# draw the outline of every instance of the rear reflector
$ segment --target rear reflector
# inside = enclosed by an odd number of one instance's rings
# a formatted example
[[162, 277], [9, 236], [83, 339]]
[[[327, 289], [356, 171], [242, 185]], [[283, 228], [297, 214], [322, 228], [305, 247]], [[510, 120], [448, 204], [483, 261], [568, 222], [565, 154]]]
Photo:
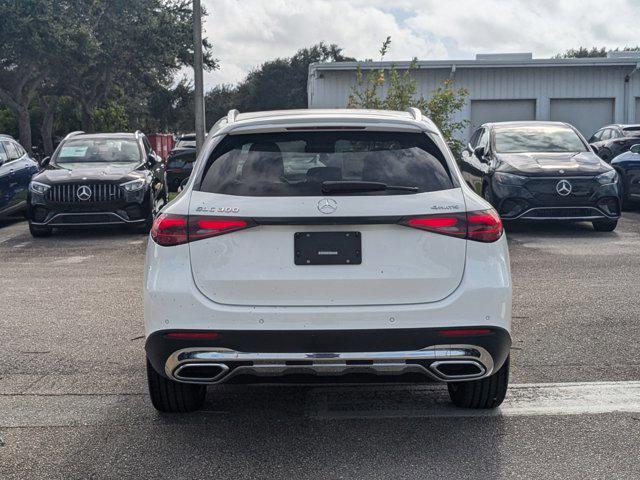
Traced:
[[230, 217], [215, 217], [194, 215], [188, 216], [184, 215], [162, 214], [155, 219], [151, 232], [151, 236], [154, 241], [160, 245], [165, 246], [174, 246], [202, 239], [225, 234], [244, 229], [254, 226], [256, 223], [251, 220], [241, 219]]
[[174, 339], [206, 339], [211, 340], [216, 338], [220, 335], [216, 332], [171, 332], [166, 334], [165, 333], [165, 338]]
[[493, 242], [499, 239], [502, 234], [503, 230], [501, 219], [495, 210], [491, 209], [490, 210], [478, 211], [463, 213], [455, 213], [439, 215], [429, 215], [403, 218], [399, 223], [403, 225], [435, 233], [482, 242]]
[[440, 330], [439, 333], [442, 336], [449, 336], [447, 337], [458, 336], [481, 335], [491, 333], [491, 329], [450, 329], [446, 330]]

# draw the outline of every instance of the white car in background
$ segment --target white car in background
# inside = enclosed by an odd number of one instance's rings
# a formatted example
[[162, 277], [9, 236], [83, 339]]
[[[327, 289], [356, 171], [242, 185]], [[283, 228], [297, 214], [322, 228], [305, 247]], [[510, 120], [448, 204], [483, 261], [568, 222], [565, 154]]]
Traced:
[[239, 114], [235, 109], [213, 126], [186, 187], [158, 216], [152, 229], [146, 256], [145, 307], [147, 370], [152, 404], [163, 412], [190, 412], [203, 405], [207, 385], [234, 382], [317, 379], [358, 381], [393, 376], [402, 382], [446, 381], [453, 404], [469, 408], [494, 408], [502, 403], [508, 386], [512, 290], [507, 244], [500, 219], [491, 206], [464, 184], [453, 157], [436, 126], [415, 109], [404, 112], [348, 110], [304, 110]]

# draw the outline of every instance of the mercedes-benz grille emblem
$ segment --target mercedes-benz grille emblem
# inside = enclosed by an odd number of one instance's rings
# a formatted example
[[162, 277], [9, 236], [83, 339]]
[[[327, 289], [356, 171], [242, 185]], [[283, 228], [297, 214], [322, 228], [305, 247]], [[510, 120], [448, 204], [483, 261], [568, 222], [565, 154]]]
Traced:
[[77, 191], [77, 195], [78, 199], [82, 201], [86, 201], [90, 199], [92, 195], [92, 192], [89, 186], [84, 185], [80, 187], [79, 187]]
[[328, 198], [323, 198], [318, 202], [317, 207], [320, 212], [324, 214], [329, 214], [334, 213], [337, 209], [337, 203], [334, 199]]
[[562, 196], [568, 196], [572, 191], [572, 185], [569, 181], [565, 180], [562, 180], [557, 183], [556, 188], [557, 193]]

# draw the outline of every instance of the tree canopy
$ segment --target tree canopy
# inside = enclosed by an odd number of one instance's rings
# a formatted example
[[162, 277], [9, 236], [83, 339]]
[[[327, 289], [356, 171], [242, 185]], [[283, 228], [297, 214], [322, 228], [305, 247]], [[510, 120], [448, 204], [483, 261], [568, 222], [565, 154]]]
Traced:
[[[178, 70], [192, 64], [194, 57], [191, 0], [45, 0], [8, 0], [0, 3], [0, 101], [11, 110], [18, 120], [21, 142], [27, 149], [31, 149], [31, 125], [30, 110], [35, 97], [43, 113], [42, 136], [51, 136], [51, 116], [61, 97], [71, 98], [77, 105], [77, 117], [84, 131], [94, 131], [99, 119], [145, 115], [149, 112], [148, 104], [161, 89], [169, 89]], [[218, 66], [211, 55], [211, 46], [204, 40], [205, 67], [210, 69]], [[124, 106], [125, 112], [116, 112]]]

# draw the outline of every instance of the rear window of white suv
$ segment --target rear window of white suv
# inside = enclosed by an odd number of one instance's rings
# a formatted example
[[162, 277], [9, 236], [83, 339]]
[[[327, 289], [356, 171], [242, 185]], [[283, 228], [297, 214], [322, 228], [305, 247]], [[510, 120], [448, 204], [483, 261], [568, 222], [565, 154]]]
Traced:
[[441, 151], [427, 135], [420, 133], [364, 132], [344, 131], [314, 132], [307, 131], [242, 135], [228, 135], [216, 147], [208, 160], [199, 189], [206, 192], [244, 196], [322, 196], [323, 182], [376, 182], [391, 186], [414, 187], [411, 191], [394, 189], [370, 191], [349, 192], [348, 195], [381, 195], [429, 192], [450, 189], [455, 186]]

